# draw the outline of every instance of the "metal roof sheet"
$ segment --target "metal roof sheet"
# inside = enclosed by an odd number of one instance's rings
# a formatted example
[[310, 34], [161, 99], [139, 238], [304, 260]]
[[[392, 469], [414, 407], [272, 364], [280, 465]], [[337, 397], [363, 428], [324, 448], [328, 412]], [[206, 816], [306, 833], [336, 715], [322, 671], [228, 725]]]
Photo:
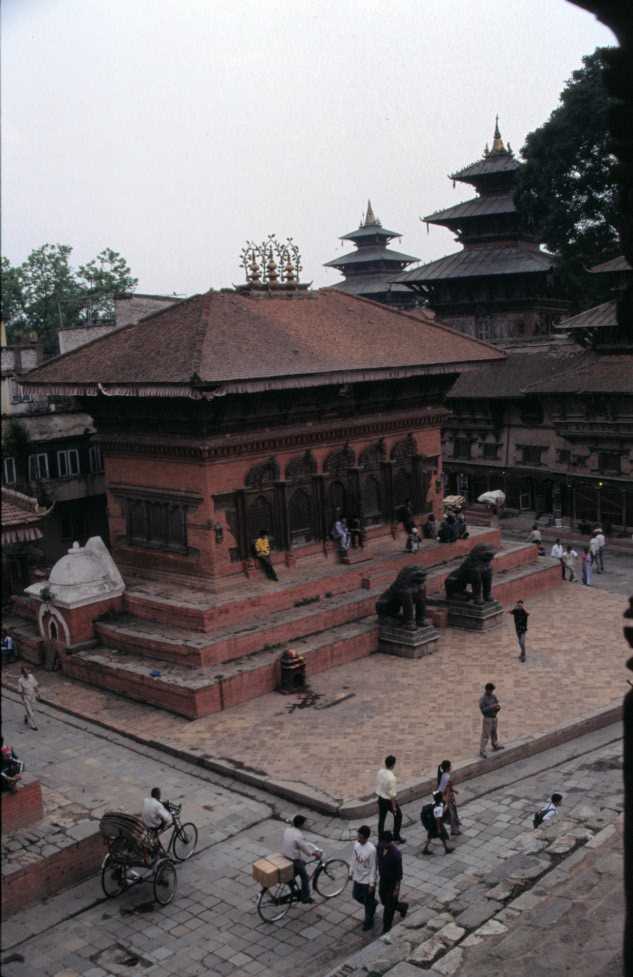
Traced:
[[572, 317], [563, 320], [556, 328], [563, 330], [587, 329], [615, 327], [618, 325], [617, 316], [617, 305], [615, 300], [611, 300], [586, 310]]
[[471, 164], [459, 171], [450, 175], [451, 179], [460, 181], [469, 182], [471, 179], [476, 178], [505, 173], [510, 173], [519, 169], [522, 164], [510, 154], [500, 154], [498, 155], [486, 157]]
[[416, 257], [391, 250], [383, 246], [376, 245], [361, 248], [357, 251], [347, 253], [324, 264], [324, 267], [342, 267], [350, 265], [361, 264], [372, 262], [380, 260], [387, 262], [400, 263], [409, 263], [420, 260]]
[[415, 282], [429, 282], [446, 279], [527, 273], [540, 273], [547, 272], [556, 265], [556, 257], [540, 251], [514, 247], [492, 247], [467, 249], [404, 272], [393, 280], [400, 283]]
[[459, 219], [516, 212], [512, 192], [508, 191], [503, 193], [487, 195], [463, 202], [451, 207], [437, 211], [425, 217], [424, 221], [431, 223], [448, 223]]

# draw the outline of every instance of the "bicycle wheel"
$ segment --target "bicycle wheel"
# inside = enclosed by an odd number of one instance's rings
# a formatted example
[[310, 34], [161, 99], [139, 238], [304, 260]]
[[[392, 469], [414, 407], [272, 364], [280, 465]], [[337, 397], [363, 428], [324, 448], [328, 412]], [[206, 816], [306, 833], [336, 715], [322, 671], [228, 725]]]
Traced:
[[175, 867], [172, 861], [168, 859], [160, 861], [154, 873], [153, 880], [154, 898], [160, 905], [165, 906], [171, 903], [175, 896], [177, 888], [177, 876]]
[[327, 861], [316, 873], [313, 882], [314, 887], [319, 894], [325, 898], [329, 899], [339, 895], [345, 888], [349, 880], [349, 866], [347, 862], [342, 859], [333, 858]]
[[110, 854], [107, 854], [103, 862], [101, 876], [101, 884], [105, 895], [109, 898], [117, 896], [127, 887], [125, 866], [113, 860]]
[[174, 835], [172, 845], [173, 854], [178, 861], [184, 861], [191, 857], [196, 848], [198, 839], [198, 832], [197, 827], [192, 822], [182, 824]]
[[264, 922], [273, 923], [278, 921], [285, 917], [289, 910], [292, 899], [292, 888], [286, 883], [280, 883], [270, 888], [261, 889], [257, 904], [257, 910], [261, 918]]

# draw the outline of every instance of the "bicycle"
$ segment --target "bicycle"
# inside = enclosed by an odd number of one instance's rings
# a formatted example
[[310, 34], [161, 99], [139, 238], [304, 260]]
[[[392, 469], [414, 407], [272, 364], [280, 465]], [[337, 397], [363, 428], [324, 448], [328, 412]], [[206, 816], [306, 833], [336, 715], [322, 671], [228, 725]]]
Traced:
[[196, 848], [198, 840], [198, 829], [193, 822], [180, 823], [180, 815], [183, 805], [165, 801], [164, 806], [171, 813], [173, 826], [169, 842], [166, 848], [159, 842], [166, 856], [172, 854], [177, 861], [182, 862], [188, 860], [193, 854]]
[[[331, 899], [341, 894], [348, 884], [350, 869], [348, 862], [340, 858], [325, 859], [325, 854], [317, 852], [305, 865], [316, 863], [311, 876], [311, 884], [315, 892], [326, 899]], [[283, 882], [269, 888], [262, 888], [257, 901], [257, 910], [260, 917], [264, 922], [271, 923], [277, 922], [286, 916], [293, 902], [301, 902], [301, 888], [295, 876], [290, 882]]]

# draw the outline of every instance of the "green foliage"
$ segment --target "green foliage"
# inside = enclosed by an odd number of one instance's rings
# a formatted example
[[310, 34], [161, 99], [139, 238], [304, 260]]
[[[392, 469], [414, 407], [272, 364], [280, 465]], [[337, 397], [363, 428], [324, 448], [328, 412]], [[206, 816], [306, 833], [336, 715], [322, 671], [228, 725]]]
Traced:
[[55, 355], [58, 351], [57, 333], [59, 329], [76, 327], [84, 323], [112, 319], [114, 312], [114, 294], [135, 288], [136, 283], [124, 258], [112, 249], [105, 249], [93, 260], [73, 271], [70, 264], [71, 246], [46, 244], [32, 252], [21, 266], [12, 266], [6, 258], [2, 258], [3, 319], [7, 322], [9, 339], [14, 342], [33, 334], [41, 341], [46, 355]]
[[29, 450], [30, 442], [30, 436], [26, 428], [18, 420], [13, 418], [9, 422], [3, 432], [2, 441], [2, 453], [7, 457], [13, 457], [18, 464], [26, 459]]
[[583, 67], [573, 73], [560, 97], [560, 103], [543, 126], [528, 134], [522, 153], [525, 163], [518, 180], [515, 203], [527, 226], [537, 228], [541, 239], [549, 250], [559, 255], [562, 284], [566, 297], [578, 308], [584, 308], [604, 299], [606, 286], [601, 276], [591, 275], [586, 269], [617, 254], [620, 250], [617, 231], [617, 187], [613, 172], [614, 158], [610, 151], [608, 125], [609, 98], [603, 80], [606, 48], [599, 48], [591, 55], [583, 58]]

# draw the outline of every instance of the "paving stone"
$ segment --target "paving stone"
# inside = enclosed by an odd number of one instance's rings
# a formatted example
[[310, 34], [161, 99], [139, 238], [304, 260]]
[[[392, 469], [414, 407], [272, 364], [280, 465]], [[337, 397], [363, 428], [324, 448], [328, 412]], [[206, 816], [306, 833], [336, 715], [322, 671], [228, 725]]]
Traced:
[[476, 929], [485, 921], [496, 913], [501, 907], [499, 903], [493, 900], [485, 899], [476, 903], [469, 907], [462, 913], [455, 920], [458, 925], [467, 929]]
[[[421, 977], [420, 969], [405, 961], [402, 961], [386, 972], [386, 977]], [[427, 975], [431, 972], [428, 971], [424, 971]], [[364, 977], [366, 977], [366, 970], [364, 973]], [[349, 975], [349, 977], [353, 977], [353, 975]]]
[[456, 943], [465, 933], [465, 929], [451, 922], [438, 931], [437, 935], [447, 943]]
[[487, 921], [475, 931], [475, 935], [481, 937], [496, 935], [507, 931], [508, 927], [495, 918]]
[[514, 887], [510, 882], [502, 881], [485, 893], [486, 898], [502, 902], [509, 898], [513, 894]]
[[426, 923], [428, 929], [438, 931], [449, 923], [453, 922], [453, 916], [448, 913], [443, 913], [438, 915], [433, 915]]
[[422, 943], [413, 951], [409, 957], [410, 961], [415, 963], [426, 964], [433, 962], [442, 952], [446, 950], [446, 945], [437, 934]]
[[411, 913], [409, 913], [401, 925], [406, 929], [416, 929], [424, 927], [430, 919], [434, 917], [435, 915], [434, 911], [427, 907], [422, 907]]
[[462, 963], [464, 953], [460, 946], [451, 950], [442, 958], [435, 962], [434, 969], [439, 973], [447, 977], [451, 977], [460, 967]]
[[537, 906], [543, 901], [544, 897], [543, 895], [539, 895], [534, 892], [526, 892], [512, 902], [512, 908], [521, 912], [532, 909]]

